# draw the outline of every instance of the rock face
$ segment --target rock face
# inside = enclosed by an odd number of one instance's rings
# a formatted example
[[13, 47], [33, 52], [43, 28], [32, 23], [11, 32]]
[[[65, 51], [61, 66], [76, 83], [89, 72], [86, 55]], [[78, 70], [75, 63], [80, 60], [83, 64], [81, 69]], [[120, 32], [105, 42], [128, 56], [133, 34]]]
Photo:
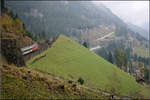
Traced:
[[4, 38], [2, 39], [1, 40], [1, 48], [2, 52], [1, 50], [2, 53], [6, 58], [9, 64], [13, 64], [12, 63], [17, 65], [18, 66], [24, 66], [25, 64], [22, 54], [20, 50], [20, 47], [18, 43], [19, 43], [18, 39], [14, 38]]

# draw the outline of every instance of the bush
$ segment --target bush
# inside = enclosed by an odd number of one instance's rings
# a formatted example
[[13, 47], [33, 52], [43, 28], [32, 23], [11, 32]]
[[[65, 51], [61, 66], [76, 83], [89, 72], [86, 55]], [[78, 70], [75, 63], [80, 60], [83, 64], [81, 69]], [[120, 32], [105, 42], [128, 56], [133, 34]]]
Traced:
[[89, 43], [85, 42], [83, 44], [84, 47], [88, 48], [88, 44]]
[[84, 81], [81, 77], [78, 79], [78, 82], [82, 85], [83, 85]]
[[24, 31], [22, 21], [16, 17], [14, 20], [11, 16], [7, 15], [9, 14], [4, 14], [0, 17], [2, 18], [1, 22], [2, 30], [3, 30], [10, 33], [16, 33], [16, 35], [22, 36], [22, 34]]
[[31, 38], [32, 40], [33, 38], [33, 34], [30, 32], [26, 30], [25, 36], [27, 36]]

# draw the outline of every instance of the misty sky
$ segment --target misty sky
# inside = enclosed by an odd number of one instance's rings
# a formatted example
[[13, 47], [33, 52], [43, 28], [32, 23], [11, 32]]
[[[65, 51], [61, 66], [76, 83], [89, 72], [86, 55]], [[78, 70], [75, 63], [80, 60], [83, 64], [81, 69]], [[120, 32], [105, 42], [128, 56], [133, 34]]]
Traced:
[[93, 2], [97, 4], [99, 3], [103, 3], [106, 7], [111, 9], [111, 11], [122, 19], [126, 22], [128, 22], [136, 25], [142, 27], [142, 28], [147, 29], [149, 28], [149, 1], [95, 1]]

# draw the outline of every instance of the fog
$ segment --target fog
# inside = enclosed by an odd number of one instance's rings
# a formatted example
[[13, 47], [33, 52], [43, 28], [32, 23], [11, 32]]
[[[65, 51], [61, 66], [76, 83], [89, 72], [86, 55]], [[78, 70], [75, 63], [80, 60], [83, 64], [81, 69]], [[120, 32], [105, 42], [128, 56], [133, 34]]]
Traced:
[[122, 19], [125, 21], [123, 22], [131, 23], [138, 26], [142, 27], [144, 29], [148, 30], [149, 28], [149, 1], [94, 1], [94, 3], [98, 5], [99, 3], [103, 3], [108, 9], [109, 7], [111, 11]]

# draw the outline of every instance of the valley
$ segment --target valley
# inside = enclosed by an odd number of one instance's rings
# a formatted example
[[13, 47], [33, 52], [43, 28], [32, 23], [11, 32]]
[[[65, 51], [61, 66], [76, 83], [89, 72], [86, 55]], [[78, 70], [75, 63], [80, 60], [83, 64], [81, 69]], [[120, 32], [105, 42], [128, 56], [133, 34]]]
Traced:
[[2, 0], [1, 7], [2, 7], [1, 22], [1, 46], [2, 46], [0, 54], [1, 60], [1, 70], [0, 99], [150, 99], [149, 74], [150, 66], [149, 57], [149, 43], [147, 39], [145, 31], [141, 29], [137, 30], [137, 27], [126, 23], [103, 4], [97, 6], [93, 3], [89, 1], [13, 1], [15, 2]]

